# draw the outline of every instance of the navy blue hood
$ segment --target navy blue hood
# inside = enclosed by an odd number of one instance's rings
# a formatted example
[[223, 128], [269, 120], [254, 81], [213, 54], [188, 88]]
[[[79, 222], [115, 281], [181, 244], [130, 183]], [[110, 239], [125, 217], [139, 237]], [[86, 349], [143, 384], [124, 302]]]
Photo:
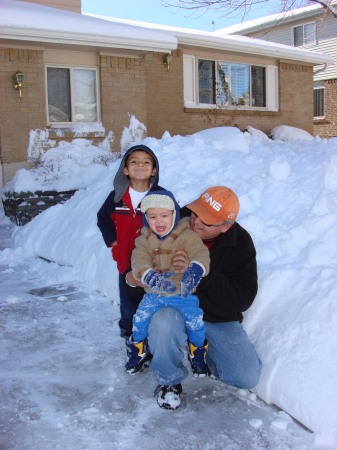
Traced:
[[144, 145], [140, 144], [131, 147], [127, 150], [123, 156], [121, 161], [120, 166], [115, 176], [113, 184], [115, 192], [114, 199], [115, 202], [119, 202], [126, 191], [130, 183], [129, 179], [124, 173], [125, 164], [128, 157], [131, 153], [137, 150], [145, 151], [146, 152], [153, 157], [154, 161], [155, 161], [156, 173], [150, 180], [151, 187], [155, 187], [159, 181], [159, 162], [156, 156], [152, 150], [148, 147]]
[[157, 236], [162, 239], [166, 237], [178, 223], [180, 219], [180, 207], [175, 198], [172, 192], [165, 190], [160, 190], [148, 192], [142, 201], [140, 207], [142, 214], [143, 225], [149, 229], [149, 225], [145, 213], [148, 208], [160, 208], [172, 210], [174, 211], [174, 219], [172, 229], [164, 236]]

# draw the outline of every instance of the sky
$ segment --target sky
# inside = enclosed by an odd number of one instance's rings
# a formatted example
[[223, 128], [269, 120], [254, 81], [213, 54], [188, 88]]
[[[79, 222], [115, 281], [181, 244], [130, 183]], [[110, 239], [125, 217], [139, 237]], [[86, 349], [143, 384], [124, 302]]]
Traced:
[[[255, 346], [263, 364], [261, 379], [253, 392], [236, 390], [213, 380], [194, 379], [191, 375], [183, 382], [184, 396], [181, 408], [174, 414], [161, 411], [152, 395], [156, 382], [150, 371], [130, 379], [124, 372], [125, 348], [118, 335], [118, 276], [116, 266], [96, 224], [97, 211], [111, 190], [119, 159], [107, 165], [99, 164], [107, 155], [106, 143], [94, 150], [86, 139], [78, 139], [45, 152], [41, 156], [43, 163], [36, 169], [20, 169], [4, 190], [55, 189], [82, 188], [66, 203], [49, 208], [23, 227], [14, 226], [6, 217], [0, 222], [9, 230], [0, 255], [1, 306], [4, 313], [2, 370], [5, 399], [2, 409], [5, 423], [4, 433], [14, 444], [5, 449], [122, 449], [153, 448], [257, 450], [271, 448], [275, 450], [337, 450], [337, 361], [335, 357], [337, 337], [336, 281], [337, 273], [337, 138], [324, 139], [290, 127], [280, 126], [273, 130], [274, 140], [250, 126], [247, 133], [232, 127], [220, 127], [201, 131], [190, 136], [171, 136], [167, 130], [161, 139], [141, 136], [143, 128], [133, 116], [122, 132], [121, 149], [142, 141], [156, 153], [160, 166], [160, 184], [173, 192], [181, 206], [195, 199], [209, 186], [226, 185], [237, 193], [241, 206], [238, 221], [252, 235], [257, 251], [259, 290], [253, 305], [245, 314], [243, 325]], [[35, 153], [31, 144], [29, 154]], [[307, 431], [294, 420], [311, 430]]]
[[[237, 15], [236, 13], [231, 17], [222, 17], [218, 12], [214, 11], [203, 12], [199, 11], [191, 13], [190, 11], [184, 10], [174, 7], [164, 7], [161, 0], [144, 0], [146, 1], [132, 0], [115, 1], [107, 0], [82, 0], [82, 11], [86, 13], [105, 15], [118, 18], [135, 20], [172, 26], [196, 29], [207, 31], [212, 31], [242, 22], [242, 14]], [[244, 20], [249, 20], [276, 13], [280, 11], [280, 0], [271, 0], [260, 6], [259, 8], [255, 7], [245, 16]], [[178, 3], [173, 0], [172, 3]]]

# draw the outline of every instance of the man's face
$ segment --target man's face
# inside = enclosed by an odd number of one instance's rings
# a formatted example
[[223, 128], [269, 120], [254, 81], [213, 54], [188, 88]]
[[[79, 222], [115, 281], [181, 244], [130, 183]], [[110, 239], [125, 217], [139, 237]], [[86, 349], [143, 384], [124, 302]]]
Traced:
[[190, 225], [192, 230], [197, 233], [202, 240], [211, 240], [217, 237], [222, 233], [226, 232], [233, 225], [230, 223], [221, 223], [213, 225], [206, 225], [196, 214], [192, 212], [190, 219]]
[[140, 150], [136, 150], [131, 153], [127, 159], [126, 165], [124, 169], [124, 174], [128, 176], [132, 180], [148, 180], [152, 176], [154, 176], [156, 172], [156, 168], [154, 168], [154, 162], [152, 157], [147, 152]]
[[146, 212], [146, 218], [148, 222], [150, 229], [160, 236], [164, 236], [171, 230], [173, 223], [173, 211], [167, 209], [159, 208], [149, 208]]

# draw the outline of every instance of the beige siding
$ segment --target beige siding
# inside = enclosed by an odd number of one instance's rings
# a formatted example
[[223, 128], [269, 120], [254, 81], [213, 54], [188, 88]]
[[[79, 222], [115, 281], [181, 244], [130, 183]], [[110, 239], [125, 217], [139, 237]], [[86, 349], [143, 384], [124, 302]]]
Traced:
[[[337, 18], [331, 15], [324, 16], [324, 17], [324, 21], [320, 15], [320, 17], [308, 18], [295, 21], [290, 24], [282, 25], [276, 25], [264, 31], [251, 33], [248, 32], [244, 34], [258, 38], [286, 45], [293, 45], [292, 38], [292, 29], [296, 26], [316, 21], [317, 43], [305, 46], [306, 49], [328, 54], [335, 58], [335, 63], [328, 66], [326, 70], [319, 72], [314, 78], [315, 81], [322, 80], [333, 79], [337, 77]], [[318, 66], [315, 70], [320, 69]]]
[[[324, 118], [316, 119], [313, 122], [314, 135], [318, 135], [322, 137], [328, 137], [337, 136], [337, 18], [331, 14], [328, 13], [323, 15], [319, 14], [315, 16], [294, 20], [284, 25], [275, 25], [268, 27], [263, 31], [259, 32], [250, 33], [248, 29], [240, 34], [263, 39], [282, 44], [292, 45], [292, 31], [293, 27], [299, 25], [316, 21], [317, 43], [305, 46], [306, 49], [328, 54], [334, 58], [334, 64], [329, 64], [325, 70], [323, 65], [314, 67], [314, 74], [313, 79], [317, 86], [318, 82], [324, 86], [324, 104], [325, 114]], [[282, 93], [286, 87], [280, 88]]]
[[[326, 53], [333, 57], [335, 62], [327, 66], [325, 70], [317, 73], [314, 77], [315, 81], [331, 79], [337, 78], [337, 35], [335, 38], [322, 42], [315, 46], [315, 51], [322, 53]], [[318, 66], [315, 70], [319, 70]], [[336, 27], [337, 25], [337, 19], [336, 21]]]
[[251, 33], [247, 35], [257, 38], [286, 45], [292, 45], [292, 40], [291, 29], [288, 28], [290, 27], [276, 27], [269, 30], [259, 32]]

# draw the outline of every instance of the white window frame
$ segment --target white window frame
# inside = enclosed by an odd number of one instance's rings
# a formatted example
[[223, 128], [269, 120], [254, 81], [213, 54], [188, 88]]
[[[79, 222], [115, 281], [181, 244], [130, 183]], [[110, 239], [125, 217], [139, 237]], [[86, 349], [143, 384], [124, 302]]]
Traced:
[[[314, 90], [314, 94], [315, 92], [315, 90], [322, 90], [323, 92], [323, 115], [319, 116], [315, 116], [315, 111], [313, 111], [314, 117], [314, 119], [323, 119], [325, 116], [325, 85], [324, 81], [322, 82], [315, 83]], [[314, 108], [315, 106], [315, 100], [314, 102]]]
[[[213, 104], [202, 104], [198, 103], [199, 92], [198, 79], [198, 60], [201, 59], [212, 60], [216, 61], [216, 59], [205, 57], [197, 57], [193, 55], [184, 55], [183, 59], [184, 103], [185, 108], [215, 109], [219, 107], [219, 105]], [[266, 107], [240, 106], [226, 106], [225, 110], [248, 110], [271, 111], [279, 111], [279, 94], [278, 71], [278, 67], [273, 65], [260, 65], [266, 68]], [[242, 62], [233, 61], [229, 62], [236, 62], [240, 64]], [[260, 64], [251, 64], [255, 66]]]
[[[317, 29], [315, 20], [310, 22], [308, 22], [294, 26], [292, 28], [292, 46], [297, 47], [304, 47], [310, 45], [316, 45], [317, 43]], [[314, 25], [314, 38], [312, 42], [305, 42], [305, 38], [304, 31], [305, 27], [309, 25]], [[303, 44], [298, 46], [295, 45], [295, 29], [298, 28], [302, 28], [303, 42]]]
[[[54, 64], [46, 64], [45, 67], [45, 92], [46, 104], [47, 124], [51, 127], [68, 127], [72, 125], [81, 124], [95, 124], [100, 123], [100, 102], [99, 79], [99, 72], [97, 67], [91, 66], [77, 66]], [[97, 115], [97, 120], [93, 122], [82, 122], [78, 121], [60, 122], [50, 121], [49, 118], [48, 90], [48, 85], [47, 70], [49, 68], [67, 69], [70, 70], [70, 86], [71, 116], [74, 117], [75, 115], [75, 102], [71, 102], [74, 97], [74, 88], [72, 80], [72, 72], [77, 69], [84, 70], [90, 70], [95, 71], [96, 75], [96, 87], [95, 85], [96, 93]]]

